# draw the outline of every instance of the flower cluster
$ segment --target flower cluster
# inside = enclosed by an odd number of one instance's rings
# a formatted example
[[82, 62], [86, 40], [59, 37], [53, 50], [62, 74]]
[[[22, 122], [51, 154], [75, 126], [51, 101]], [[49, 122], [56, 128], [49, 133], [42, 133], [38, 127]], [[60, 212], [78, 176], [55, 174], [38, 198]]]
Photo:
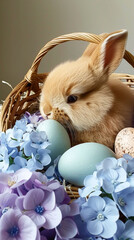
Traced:
[[46, 176], [39, 172], [30, 172], [27, 168], [23, 168], [18, 170], [14, 173], [1, 173], [0, 176], [0, 239], [9, 240], [7, 239], [22, 240], [28, 239], [37, 240], [42, 240], [53, 239], [57, 240], [64, 239], [72, 239], [78, 232], [76, 224], [72, 217], [79, 213], [79, 208], [77, 204], [73, 202], [72, 204], [68, 205], [70, 200], [64, 189], [57, 180], [48, 181]]
[[50, 144], [44, 131], [38, 132], [36, 129], [39, 123], [43, 120], [41, 116], [37, 113], [31, 115], [27, 112], [21, 120], [17, 120], [13, 128], [7, 129], [6, 133], [2, 132], [0, 134], [0, 171], [3, 172], [14, 172], [21, 168], [27, 168], [32, 171], [41, 170], [51, 162], [51, 159], [49, 155], [50, 151], [47, 148]]
[[122, 158], [118, 159], [112, 158], [107, 158], [103, 160], [100, 164], [96, 166], [97, 170], [93, 174], [86, 177], [84, 181], [84, 187], [78, 191], [81, 197], [78, 202], [80, 206], [80, 215], [86, 226], [87, 232], [87, 236], [91, 235], [91, 239], [105, 239], [116, 240], [120, 239], [123, 240], [130, 239], [134, 239], [134, 224], [133, 220], [134, 212], [134, 159], [127, 154], [125, 154]]
[[[96, 166], [96, 171], [91, 175], [87, 176], [84, 180], [84, 187], [78, 190], [80, 197], [70, 204], [70, 199], [61, 183], [56, 179], [63, 180], [58, 171], [57, 165], [60, 156], [51, 163], [50, 152], [48, 148], [50, 144], [44, 131], [38, 132], [37, 128], [39, 124], [43, 120], [39, 112], [32, 115], [26, 112], [21, 120], [17, 120], [13, 128], [0, 133], [0, 239], [9, 240], [7, 239], [22, 240], [28, 239], [37, 240], [106, 240], [134, 240], [134, 158], [126, 154], [121, 159], [109, 158], [104, 159], [101, 163]], [[44, 169], [44, 174], [38, 171]]]

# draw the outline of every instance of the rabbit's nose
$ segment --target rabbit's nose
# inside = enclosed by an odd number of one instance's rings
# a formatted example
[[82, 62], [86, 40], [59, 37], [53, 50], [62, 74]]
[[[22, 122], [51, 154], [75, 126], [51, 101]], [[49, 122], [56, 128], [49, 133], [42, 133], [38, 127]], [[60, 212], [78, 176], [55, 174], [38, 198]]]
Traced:
[[47, 113], [46, 116], [52, 115], [51, 114], [51, 113]]
[[52, 109], [50, 105], [48, 104], [44, 104], [46, 105], [43, 105], [42, 109], [44, 114], [48, 117], [50, 117], [51, 113], [52, 113]]
[[53, 114], [51, 113], [53, 112], [48, 112], [50, 113], [46, 113], [46, 117], [49, 119], [51, 119]]
[[52, 108], [51, 108], [47, 105], [44, 106], [44, 104], [41, 104], [40, 107], [40, 111], [42, 115], [44, 118], [44, 119], [48, 118], [46, 119], [51, 118], [53, 117], [51, 117], [52, 113]]
[[47, 113], [46, 114], [47, 118], [49, 118], [51, 114], [51, 112]]

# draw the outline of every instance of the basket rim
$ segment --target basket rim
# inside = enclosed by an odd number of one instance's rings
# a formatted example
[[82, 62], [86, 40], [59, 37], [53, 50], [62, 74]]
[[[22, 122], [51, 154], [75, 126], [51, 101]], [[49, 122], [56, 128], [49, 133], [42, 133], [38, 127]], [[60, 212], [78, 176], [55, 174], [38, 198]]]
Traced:
[[[43, 57], [52, 49], [58, 45], [65, 42], [77, 40], [84, 41], [91, 43], [99, 44], [105, 38], [100, 35], [95, 34], [91, 33], [81, 32], [73, 32], [75, 33], [71, 33], [59, 36], [59, 37], [54, 38], [45, 44], [40, 50], [36, 56], [31, 66], [31, 67], [26, 75], [28, 81], [28, 76], [31, 76], [32, 73], [37, 73], [39, 65]], [[134, 56], [127, 50], [125, 50], [124, 57], [125, 60], [133, 67], [134, 67]], [[120, 30], [111, 33], [107, 33], [107, 36], [111, 35], [114, 33], [120, 32], [124, 30]]]
[[[28, 90], [27, 96], [28, 102], [27, 106], [30, 106], [32, 100], [30, 96], [30, 91], [34, 91], [34, 93], [33, 97], [36, 99], [39, 95], [41, 91], [40, 86], [44, 81], [48, 74], [48, 73], [39, 74], [38, 72], [38, 68], [41, 61], [44, 56], [53, 48], [58, 45], [69, 41], [80, 40], [98, 44], [103, 40], [104, 40], [104, 37], [91, 33], [80, 32], [77, 32], [73, 33], [62, 35], [53, 39], [44, 45], [44, 46], [39, 52], [35, 58], [30, 68], [24, 77], [24, 78], [10, 93], [5, 100], [1, 110], [0, 123], [2, 131], [4, 131], [9, 128], [10, 124], [10, 123], [14, 122], [14, 117], [19, 106], [19, 104], [21, 104], [25, 101], [22, 101], [21, 97], [24, 91]], [[129, 51], [125, 50], [124, 57], [125, 60], [133, 67], [134, 67], [134, 57]], [[129, 81], [128, 85], [132, 85], [130, 84], [134, 79], [134, 75], [116, 73], [116, 76], [120, 79], [125, 79]], [[107, 36], [121, 31], [123, 30], [121, 30], [110, 33], [108, 33]]]

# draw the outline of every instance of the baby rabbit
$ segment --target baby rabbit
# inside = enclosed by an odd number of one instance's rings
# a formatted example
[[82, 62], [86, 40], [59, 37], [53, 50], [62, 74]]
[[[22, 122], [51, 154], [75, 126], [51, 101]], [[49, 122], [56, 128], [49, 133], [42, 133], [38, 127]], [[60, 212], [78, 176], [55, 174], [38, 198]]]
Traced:
[[58, 121], [68, 129], [70, 130], [72, 139], [72, 145], [74, 145], [85, 142], [96, 142], [101, 143], [113, 149], [114, 141], [117, 134], [122, 128], [132, 126], [132, 121], [134, 102], [133, 96], [131, 90], [118, 79], [116, 79], [116, 74], [112, 74], [114, 70], [118, 67], [123, 57], [125, 49], [125, 45], [127, 37], [127, 30], [122, 30], [109, 34], [105, 34], [104, 40], [97, 45], [95, 44], [90, 44], [81, 57], [75, 61], [70, 61], [63, 63], [50, 72], [43, 85], [40, 101], [40, 109], [42, 116], [54, 119]]

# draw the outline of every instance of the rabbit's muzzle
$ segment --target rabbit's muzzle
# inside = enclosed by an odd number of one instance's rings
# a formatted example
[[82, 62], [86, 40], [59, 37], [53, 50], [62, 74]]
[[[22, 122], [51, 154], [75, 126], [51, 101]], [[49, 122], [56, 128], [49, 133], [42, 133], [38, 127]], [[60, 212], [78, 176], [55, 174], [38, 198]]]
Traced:
[[48, 119], [53, 119], [57, 121], [61, 124], [63, 125], [63, 126], [67, 131], [69, 135], [72, 145], [73, 145], [75, 136], [75, 132], [70, 120], [70, 119], [66, 113], [62, 110], [61, 110], [58, 108], [53, 108], [50, 114], [49, 116], [48, 114]]

